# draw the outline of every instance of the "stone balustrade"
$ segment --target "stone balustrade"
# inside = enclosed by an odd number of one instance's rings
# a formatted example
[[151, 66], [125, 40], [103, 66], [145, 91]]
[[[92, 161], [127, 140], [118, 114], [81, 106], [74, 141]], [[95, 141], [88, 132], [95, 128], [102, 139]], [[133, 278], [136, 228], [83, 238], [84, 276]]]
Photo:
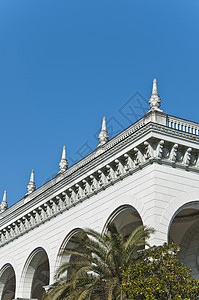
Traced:
[[190, 133], [195, 135], [199, 135], [199, 124], [194, 122], [188, 121], [183, 119], [168, 115], [167, 122], [168, 127], [182, 131]]

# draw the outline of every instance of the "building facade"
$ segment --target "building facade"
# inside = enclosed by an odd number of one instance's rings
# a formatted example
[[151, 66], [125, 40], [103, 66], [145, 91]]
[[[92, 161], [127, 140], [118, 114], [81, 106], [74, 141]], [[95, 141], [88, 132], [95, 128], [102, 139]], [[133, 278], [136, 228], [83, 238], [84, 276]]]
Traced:
[[152, 227], [156, 230], [150, 240], [150, 245], [158, 245], [173, 241], [180, 246], [179, 259], [188, 267], [192, 268], [192, 275], [199, 280], [199, 154], [199, 124], [171, 116], [160, 110], [160, 98], [157, 91], [157, 83], [154, 79], [149, 111], [142, 118], [109, 141], [104, 118], [97, 148], [89, 155], [68, 169], [65, 146], [59, 167], [60, 171], [57, 176], [39, 188], [35, 188], [33, 171], [27, 188], [28, 192], [23, 198], [11, 207], [7, 209], [6, 191], [1, 205], [0, 224], [0, 300], [23, 299], [41, 299], [44, 291], [53, 281], [56, 270], [65, 258], [59, 255], [66, 249], [74, 246], [71, 242], [71, 237], [83, 228], [90, 228], [103, 232], [109, 222], [114, 222], [124, 236], [128, 236], [135, 228], [142, 224]]

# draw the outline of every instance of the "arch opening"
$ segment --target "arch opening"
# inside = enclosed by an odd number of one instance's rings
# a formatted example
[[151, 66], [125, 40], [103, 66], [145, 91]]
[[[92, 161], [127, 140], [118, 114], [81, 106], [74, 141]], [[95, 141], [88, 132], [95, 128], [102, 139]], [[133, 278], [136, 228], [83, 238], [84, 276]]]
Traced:
[[124, 238], [124, 240], [128, 239], [128, 238], [133, 231], [140, 226], [143, 225], [142, 219], [141, 218], [139, 214], [135, 208], [129, 205], [124, 205], [115, 210], [108, 219], [104, 227], [104, 230], [102, 231], [105, 231], [109, 223], [113, 222], [122, 234]]
[[[76, 250], [80, 250], [78, 246], [74, 244], [74, 243], [72, 240], [73, 238], [78, 236], [78, 235], [81, 231], [81, 229], [75, 229], [67, 236], [63, 243], [59, 252], [59, 258], [58, 256], [57, 266], [60, 266], [64, 264], [69, 262], [71, 263], [75, 261], [80, 261], [84, 259], [78, 256], [73, 254], [71, 255], [66, 255], [64, 254], [65, 250], [76, 249]], [[68, 273], [63, 274], [63, 276], [68, 276], [70, 275], [72, 270], [71, 271], [69, 268]]]
[[195, 279], [199, 279], [199, 203], [189, 204], [185, 205], [178, 210], [172, 220], [168, 233], [168, 243], [174, 242], [176, 244], [180, 247], [180, 252], [179, 250], [178, 256], [179, 260], [187, 267], [191, 269], [191, 274]]
[[50, 272], [49, 261], [46, 251], [42, 248], [38, 248], [31, 254], [26, 263], [23, 274], [23, 297], [26, 298], [31, 298], [41, 300], [45, 292], [45, 286], [49, 285]]
[[11, 300], [15, 298], [16, 282], [16, 278], [15, 273], [13, 268], [9, 263], [2, 268], [0, 278], [0, 299], [3, 300]]

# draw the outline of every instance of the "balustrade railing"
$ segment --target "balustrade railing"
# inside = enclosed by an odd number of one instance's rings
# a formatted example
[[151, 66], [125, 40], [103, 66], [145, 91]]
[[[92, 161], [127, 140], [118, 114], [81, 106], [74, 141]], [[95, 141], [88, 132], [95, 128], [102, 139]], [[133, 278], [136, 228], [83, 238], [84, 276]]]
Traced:
[[190, 133], [195, 135], [199, 135], [199, 124], [194, 122], [189, 121], [179, 118], [171, 116], [168, 115], [167, 124], [168, 127], [182, 131]]

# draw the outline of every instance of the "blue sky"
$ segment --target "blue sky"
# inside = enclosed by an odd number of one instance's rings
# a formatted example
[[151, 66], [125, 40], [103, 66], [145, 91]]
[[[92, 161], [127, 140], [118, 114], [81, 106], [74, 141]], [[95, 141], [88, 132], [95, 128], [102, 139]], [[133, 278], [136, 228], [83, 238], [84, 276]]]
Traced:
[[[68, 160], [70, 165], [96, 147], [98, 143], [96, 139], [97, 132], [101, 125], [102, 117], [106, 115], [112, 136], [131, 124], [149, 108], [147, 102], [151, 93], [152, 81], [155, 76], [158, 81], [158, 90], [162, 100], [162, 109], [170, 114], [199, 122], [199, 38], [199, 2], [179, 0], [172, 1], [148, 0], [120, 0], [80, 0], [0, 0], [0, 134], [1, 138], [0, 157], [0, 199], [3, 195], [3, 190], [7, 189], [9, 207], [22, 198], [26, 192], [31, 169], [35, 168], [35, 179], [37, 188], [54, 176], [59, 171], [58, 166], [61, 156], [62, 146], [66, 144]], [[127, 118], [126, 109], [129, 103], [134, 110], [135, 114]]]

